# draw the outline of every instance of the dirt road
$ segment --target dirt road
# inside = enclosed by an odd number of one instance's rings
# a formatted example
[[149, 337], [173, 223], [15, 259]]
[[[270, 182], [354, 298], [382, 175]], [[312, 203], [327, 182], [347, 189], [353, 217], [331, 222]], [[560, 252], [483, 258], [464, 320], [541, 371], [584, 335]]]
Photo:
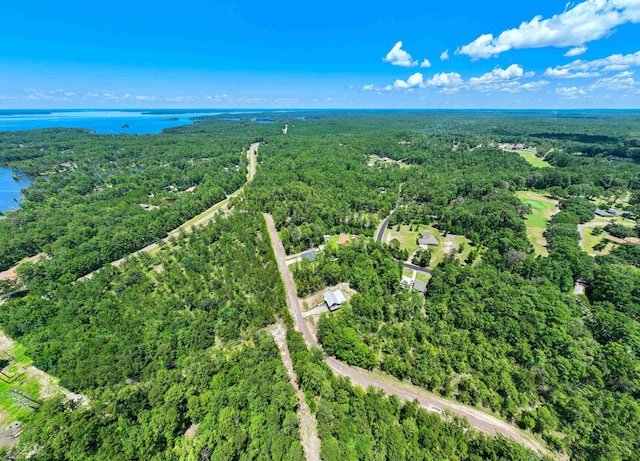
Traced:
[[[470, 425], [479, 431], [493, 435], [499, 434], [512, 439], [541, 454], [550, 454], [543, 444], [531, 435], [499, 419], [476, 408], [442, 398], [423, 389], [395, 379], [386, 375], [379, 377], [373, 373], [351, 366], [332, 357], [327, 357], [324, 362], [338, 375], [349, 377], [353, 383], [365, 388], [371, 386], [382, 390], [389, 394], [394, 394], [404, 400], [410, 401], [417, 400], [424, 409], [440, 413], [447, 410], [454, 414], [467, 419]], [[295, 322], [295, 327], [303, 336], [308, 346], [320, 347], [316, 337], [312, 334], [303, 317], [294, 281], [286, 263], [284, 249], [276, 230], [273, 219], [270, 215], [264, 214], [276, 259], [285, 288], [288, 308]]]
[[[256, 172], [257, 160], [256, 161], [257, 152], [260, 142], [252, 143], [247, 153], [248, 163], [247, 183], [225, 199], [217, 203], [201, 214], [195, 220], [191, 220], [168, 233], [167, 237], [163, 238], [161, 242], [165, 243], [172, 237], [176, 236], [183, 232], [189, 232], [195, 227], [210, 221], [214, 216], [222, 210], [226, 209], [231, 198], [238, 196], [243, 190], [245, 185], [253, 180]], [[111, 263], [114, 267], [118, 267], [128, 260], [136, 257], [142, 253], [153, 251], [160, 247], [158, 243], [153, 243], [137, 251]], [[91, 279], [95, 271], [78, 279], [80, 281]]]
[[273, 337], [277, 345], [280, 352], [283, 364], [287, 370], [290, 382], [296, 391], [298, 398], [298, 408], [297, 413], [299, 424], [299, 430], [301, 441], [307, 461], [320, 461], [321, 442], [317, 433], [317, 422], [315, 416], [311, 411], [306, 401], [304, 393], [301, 390], [297, 382], [286, 340], [286, 326], [280, 322], [269, 327], [269, 331]]

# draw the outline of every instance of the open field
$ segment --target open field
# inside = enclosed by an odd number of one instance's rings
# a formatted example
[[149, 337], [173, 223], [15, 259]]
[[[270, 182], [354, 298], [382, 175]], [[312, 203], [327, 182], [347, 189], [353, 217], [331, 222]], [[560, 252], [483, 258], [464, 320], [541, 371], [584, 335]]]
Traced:
[[400, 247], [407, 250], [411, 254], [418, 248], [417, 241], [420, 235], [420, 231], [425, 233], [425, 226], [421, 226], [419, 230], [409, 231], [410, 227], [416, 228], [416, 226], [400, 225], [398, 230], [398, 226], [389, 226], [386, 230], [382, 241], [388, 244], [394, 239], [397, 239], [400, 243]]
[[547, 167], [552, 168], [554, 167], [541, 157], [537, 157], [535, 151], [523, 151], [517, 150], [519, 151], [511, 151], [517, 153], [525, 160], [530, 164], [535, 167], [539, 168], [543, 168]]
[[606, 238], [606, 231], [597, 237], [591, 234], [594, 227], [604, 227], [611, 222], [615, 222], [627, 227], [635, 227], [636, 223], [632, 220], [624, 218], [608, 218], [596, 216], [593, 220], [578, 226], [578, 231], [580, 234], [580, 245], [581, 249], [592, 256], [608, 254], [612, 249], [614, 244], [610, 242], [602, 251], [597, 251], [593, 250], [593, 246]]
[[[449, 254], [454, 254], [459, 261], [463, 263], [472, 249], [470, 242], [466, 237], [449, 233], [446, 237], [441, 235], [439, 231], [433, 227], [427, 226], [421, 231], [431, 233], [437, 238], [439, 244], [437, 247], [431, 246], [432, 256], [428, 268], [432, 269], [444, 260], [445, 256]], [[459, 248], [463, 246], [464, 244], [463, 251], [459, 253]]]
[[547, 242], [543, 235], [549, 220], [557, 211], [558, 201], [546, 197], [542, 194], [530, 191], [518, 191], [516, 194], [523, 203], [530, 205], [533, 213], [526, 216], [525, 223], [527, 230], [527, 234], [534, 248], [536, 255], [546, 256], [548, 253], [546, 247]]
[[[592, 235], [591, 231], [595, 228], [586, 228], [582, 231], [581, 235], [580, 246], [582, 250], [591, 255], [604, 255], [609, 254], [614, 245], [611, 241], [603, 250], [599, 251], [594, 250], [593, 247], [605, 239], [607, 234], [604, 232], [597, 236]], [[606, 225], [606, 223], [602, 226]]]

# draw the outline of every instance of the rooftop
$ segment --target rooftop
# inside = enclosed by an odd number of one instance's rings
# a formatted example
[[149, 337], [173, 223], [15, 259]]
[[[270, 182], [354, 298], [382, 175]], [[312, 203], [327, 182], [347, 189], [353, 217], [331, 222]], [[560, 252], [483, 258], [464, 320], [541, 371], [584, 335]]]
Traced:
[[437, 239], [433, 234], [429, 233], [424, 233], [418, 240], [418, 245], [432, 245], [437, 246], [439, 243]]
[[339, 289], [335, 291], [329, 291], [324, 294], [324, 300], [326, 304], [330, 307], [336, 305], [340, 305], [347, 301], [343, 294]]

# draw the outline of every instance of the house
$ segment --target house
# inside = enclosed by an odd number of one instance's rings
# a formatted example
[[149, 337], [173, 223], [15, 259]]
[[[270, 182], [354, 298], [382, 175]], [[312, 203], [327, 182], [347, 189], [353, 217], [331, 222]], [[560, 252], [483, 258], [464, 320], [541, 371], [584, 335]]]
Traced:
[[608, 213], [618, 217], [628, 218], [632, 218], [633, 217], [633, 213], [628, 211], [618, 210], [613, 208], [609, 208]]
[[423, 281], [419, 280], [415, 280], [413, 284], [413, 290], [417, 291], [423, 294], [426, 292], [427, 283]]
[[196, 190], [196, 187], [194, 186], [192, 186], [188, 188], [183, 192], [192, 193]]
[[301, 259], [305, 259], [310, 261], [314, 261], [316, 257], [317, 252], [313, 250], [301, 254], [300, 257]]
[[597, 216], [604, 217], [613, 217], [614, 215], [607, 211], [598, 208], [594, 211]]
[[418, 239], [417, 244], [421, 246], [426, 246], [428, 245], [437, 246], [439, 243], [437, 239], [433, 234], [429, 233], [425, 233]]
[[340, 290], [334, 291], [327, 291], [324, 295], [324, 301], [330, 311], [334, 311], [338, 309], [342, 304], [346, 302], [346, 300], [344, 296]]

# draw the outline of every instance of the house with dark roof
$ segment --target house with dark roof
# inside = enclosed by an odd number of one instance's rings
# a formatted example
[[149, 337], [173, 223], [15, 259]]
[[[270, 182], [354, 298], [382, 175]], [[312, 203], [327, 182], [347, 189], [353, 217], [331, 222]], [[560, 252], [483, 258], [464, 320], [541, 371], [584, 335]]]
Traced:
[[343, 294], [339, 289], [335, 291], [327, 291], [324, 295], [324, 301], [330, 311], [334, 311], [338, 309], [342, 304], [346, 302], [346, 299]]
[[613, 217], [614, 215], [608, 211], [597, 208], [595, 211], [595, 214], [600, 217]]
[[416, 279], [413, 284], [413, 290], [417, 291], [423, 294], [426, 292], [427, 284], [426, 282], [419, 280]]
[[317, 251], [313, 250], [301, 254], [300, 257], [301, 259], [305, 259], [310, 261], [314, 261], [316, 259]]
[[439, 243], [437, 239], [433, 234], [429, 233], [425, 233], [417, 240], [417, 244], [421, 246], [426, 246], [430, 245], [435, 246], [439, 245]]

